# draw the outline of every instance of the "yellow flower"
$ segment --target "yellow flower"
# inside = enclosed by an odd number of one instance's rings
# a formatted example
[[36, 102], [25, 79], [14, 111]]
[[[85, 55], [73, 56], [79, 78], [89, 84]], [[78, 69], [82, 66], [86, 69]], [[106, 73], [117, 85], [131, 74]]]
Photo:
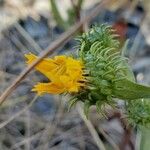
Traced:
[[[55, 94], [59, 94], [67, 92], [71, 93], [73, 92], [77, 92], [81, 89], [80, 88], [84, 86], [84, 82], [85, 80], [83, 74], [83, 65], [81, 61], [71, 58], [73, 57], [68, 57], [64, 55], [60, 55], [62, 56], [55, 56], [53, 59], [49, 58], [45, 58], [34, 68], [46, 76], [50, 81], [49, 83], [38, 83], [38, 84], [34, 86], [33, 91], [39, 92], [37, 93], [40, 95], [46, 93]], [[30, 64], [37, 59], [37, 58], [38, 57], [31, 53], [30, 54], [26, 54], [25, 56], [27, 59], [27, 64]]]

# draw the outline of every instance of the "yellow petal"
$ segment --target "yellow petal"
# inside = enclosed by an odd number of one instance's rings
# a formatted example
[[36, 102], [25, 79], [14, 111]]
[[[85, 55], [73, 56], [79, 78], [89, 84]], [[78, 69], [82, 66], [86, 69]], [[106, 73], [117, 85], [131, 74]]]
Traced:
[[59, 65], [59, 64], [63, 65], [61, 64], [66, 63], [66, 56], [65, 55], [61, 55], [59, 56], [55, 56], [54, 59], [55, 63]]
[[68, 91], [71, 92], [78, 92], [79, 90], [79, 88], [76, 83], [74, 83], [69, 87]]
[[32, 89], [32, 91], [35, 91], [39, 94], [37, 95], [41, 95], [45, 93], [54, 94], [60, 94], [64, 92], [65, 92], [65, 88], [64, 90], [61, 85], [58, 83], [54, 83], [50, 82], [52, 83], [39, 83], [33, 87], [35, 88]]
[[61, 76], [60, 79], [60, 80], [62, 84], [68, 92], [78, 92], [79, 87], [78, 86], [77, 82], [73, 82], [73, 81], [70, 77], [63, 75], [65, 76]]
[[[56, 56], [52, 59], [48, 58], [49, 59], [43, 59], [35, 68], [46, 76], [47, 76], [50, 81], [49, 83], [38, 83], [38, 84], [34, 86], [33, 91], [39, 92], [37, 93], [40, 95], [45, 93], [56, 94], [60, 94], [65, 92], [69, 92], [69, 93], [73, 92], [77, 92], [81, 89], [79, 88], [85, 86], [85, 79], [83, 75], [83, 65], [81, 61], [71, 58], [73, 57], [68, 57], [64, 55], [60, 55], [62, 56]], [[38, 58], [38, 57], [33, 54], [30, 53], [30, 54], [24, 56], [27, 58], [27, 63], [30, 64]]]
[[[49, 78], [49, 72], [55, 69], [56, 69], [57, 65], [54, 63], [53, 59], [49, 59], [51, 58], [47, 59], [44, 59], [35, 67], [36, 69], [37, 70], [44, 74], [45, 75]], [[31, 53], [30, 54], [26, 54], [25, 56], [27, 59], [27, 64], [30, 64], [35, 61], [38, 57]]]

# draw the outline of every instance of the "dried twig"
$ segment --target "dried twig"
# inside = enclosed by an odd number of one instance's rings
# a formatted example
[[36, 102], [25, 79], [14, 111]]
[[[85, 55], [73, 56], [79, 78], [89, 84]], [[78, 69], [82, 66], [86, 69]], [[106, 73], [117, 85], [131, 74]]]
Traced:
[[106, 4], [110, 1], [108, 0], [103, 0], [90, 14], [79, 22], [77, 23], [73, 26], [69, 28], [69, 30], [62, 34], [57, 40], [52, 43], [51, 44], [46, 50], [40, 53], [40, 57], [36, 60], [30, 65], [21, 72], [21, 73], [16, 79], [3, 93], [0, 97], [0, 106], [13, 91], [19, 84], [38, 63], [45, 57], [51, 54], [58, 48], [68, 41], [82, 26], [84, 23], [89, 21], [94, 17], [101, 11], [105, 8]]

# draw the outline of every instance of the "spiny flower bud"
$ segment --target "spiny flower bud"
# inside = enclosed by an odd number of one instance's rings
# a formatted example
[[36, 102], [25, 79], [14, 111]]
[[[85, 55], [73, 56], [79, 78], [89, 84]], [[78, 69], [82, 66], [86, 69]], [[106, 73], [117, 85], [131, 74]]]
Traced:
[[87, 74], [85, 78], [88, 81], [86, 85], [86, 89], [75, 95], [75, 99], [73, 103], [77, 102], [79, 100], [84, 102], [85, 109], [85, 114], [88, 114], [88, 111], [91, 105], [96, 105], [97, 109], [100, 113], [104, 113], [104, 106], [109, 105], [114, 106], [116, 101], [113, 99], [118, 98], [124, 100], [132, 100], [142, 98], [150, 98], [150, 88], [135, 83], [133, 73], [125, 57], [121, 55], [120, 45], [116, 34], [114, 34], [114, 30], [109, 26], [105, 25], [95, 26], [90, 29], [87, 33], [85, 33], [78, 39], [80, 43], [79, 46], [79, 56], [82, 60], [84, 64], [84, 70]]

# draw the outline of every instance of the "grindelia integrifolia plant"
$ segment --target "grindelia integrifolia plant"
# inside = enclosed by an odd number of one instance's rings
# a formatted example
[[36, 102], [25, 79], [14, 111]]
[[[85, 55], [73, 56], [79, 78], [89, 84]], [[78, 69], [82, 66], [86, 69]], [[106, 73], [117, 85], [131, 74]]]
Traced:
[[[33, 87], [33, 91], [37, 91], [40, 96], [45, 93], [56, 94], [69, 94], [71, 98], [69, 102], [71, 107], [79, 101], [82, 101], [84, 104], [84, 110], [86, 116], [88, 113], [90, 106], [95, 105], [99, 113], [104, 114], [105, 112], [105, 106], [112, 106], [114, 109], [117, 105], [117, 100], [120, 99], [125, 101], [125, 112], [130, 123], [134, 125], [144, 126], [148, 127], [150, 124], [150, 103], [148, 99], [150, 96], [150, 87], [140, 85], [135, 82], [134, 76], [132, 70], [129, 65], [127, 59], [122, 54], [118, 37], [110, 26], [104, 25], [96, 25], [91, 28], [87, 33], [83, 33], [77, 40], [79, 41], [78, 48], [78, 53], [76, 57], [68, 56], [64, 55], [56, 56], [53, 58], [47, 58], [42, 60], [35, 68], [42, 73], [49, 79], [49, 83], [39, 83]], [[32, 63], [38, 57], [31, 53], [26, 55], [27, 61], [28, 64]]]

